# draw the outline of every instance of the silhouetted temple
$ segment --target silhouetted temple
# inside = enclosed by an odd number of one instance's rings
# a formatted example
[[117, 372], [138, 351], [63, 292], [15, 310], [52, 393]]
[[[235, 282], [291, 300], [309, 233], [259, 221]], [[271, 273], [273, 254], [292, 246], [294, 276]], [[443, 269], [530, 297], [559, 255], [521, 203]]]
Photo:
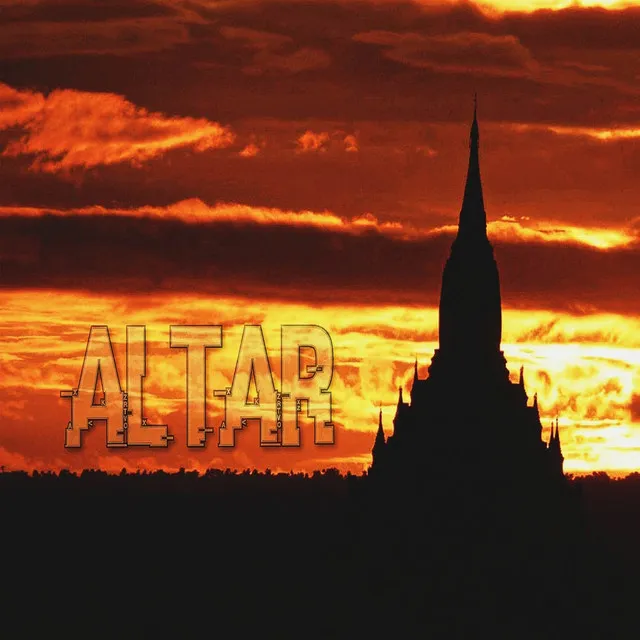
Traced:
[[443, 272], [439, 311], [439, 347], [435, 351], [426, 380], [419, 378], [417, 359], [409, 400], [405, 401], [400, 387], [392, 434], [385, 440], [381, 411], [379, 426], [372, 453], [373, 461], [369, 476], [397, 476], [419, 470], [420, 475], [473, 474], [475, 478], [495, 477], [510, 482], [517, 477], [533, 480], [550, 479], [552, 484], [563, 480], [563, 459], [557, 422], [551, 426], [551, 435], [548, 443], [543, 442], [537, 395], [529, 405], [522, 368], [518, 382], [511, 382], [501, 344], [502, 322], [499, 274], [492, 247], [487, 235], [487, 227], [479, 165], [479, 131], [475, 106], [471, 129], [469, 163], [457, 233]]
[[502, 326], [499, 274], [487, 230], [479, 165], [479, 129], [474, 107], [468, 170], [457, 234], [444, 267], [439, 308], [439, 342], [425, 379], [420, 379], [416, 360], [410, 395], [406, 400], [400, 387], [392, 433], [386, 439], [381, 412], [372, 453], [373, 461], [364, 483], [354, 553], [360, 553], [360, 565], [381, 602], [393, 601], [392, 629], [405, 611], [427, 622], [436, 637], [474, 637], [484, 628], [496, 637], [559, 637], [559, 617], [571, 628], [588, 597], [582, 571], [588, 552], [584, 509], [579, 489], [565, 477], [557, 417], [547, 443], [543, 438], [537, 396], [528, 399], [522, 367], [518, 381], [511, 381], [501, 346]]

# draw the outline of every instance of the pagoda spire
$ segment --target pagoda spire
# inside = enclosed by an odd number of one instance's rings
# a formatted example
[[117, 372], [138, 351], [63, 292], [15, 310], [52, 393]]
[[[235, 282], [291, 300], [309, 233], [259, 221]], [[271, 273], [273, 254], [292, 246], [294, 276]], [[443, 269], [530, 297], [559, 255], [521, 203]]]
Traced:
[[473, 237], [486, 238], [486, 218], [479, 164], [479, 129], [477, 117], [477, 95], [474, 95], [474, 113], [471, 128], [469, 146], [470, 150], [467, 175], [458, 229], [458, 237]]
[[440, 298], [438, 330], [439, 336], [439, 347], [436, 351], [429, 370], [430, 380], [442, 376], [451, 380], [465, 363], [474, 362], [486, 370], [482, 386], [491, 384], [490, 380], [499, 384], [509, 383], [510, 373], [506, 366], [506, 360], [501, 350], [502, 316], [499, 273], [492, 246], [487, 235], [486, 220], [480, 177], [478, 150], [479, 142], [477, 108], [474, 108], [473, 122], [471, 127], [469, 164], [457, 235], [451, 246], [451, 251], [443, 270]]

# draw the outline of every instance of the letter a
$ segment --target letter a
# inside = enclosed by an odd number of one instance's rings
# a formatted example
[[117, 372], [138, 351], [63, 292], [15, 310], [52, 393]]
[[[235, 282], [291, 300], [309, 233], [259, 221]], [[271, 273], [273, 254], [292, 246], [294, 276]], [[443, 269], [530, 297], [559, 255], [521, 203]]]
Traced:
[[[81, 448], [81, 432], [89, 429], [95, 421], [107, 420], [106, 435], [108, 447], [126, 447], [123, 425], [123, 403], [122, 392], [109, 332], [107, 326], [91, 326], [79, 382], [78, 388], [71, 391], [62, 391], [60, 396], [71, 399], [71, 419], [65, 432], [65, 448]], [[104, 396], [98, 403], [93, 403], [99, 380], [101, 381]]]
[[[262, 446], [278, 445], [278, 436], [276, 414], [276, 393], [262, 329], [260, 325], [248, 325], [244, 327], [230, 394], [225, 396], [225, 414], [224, 425], [219, 432], [219, 447], [235, 447], [235, 431], [246, 426], [247, 420], [256, 419], [260, 421], [260, 442]], [[249, 403], [249, 392], [252, 375], [254, 379], [257, 392], [257, 399]]]

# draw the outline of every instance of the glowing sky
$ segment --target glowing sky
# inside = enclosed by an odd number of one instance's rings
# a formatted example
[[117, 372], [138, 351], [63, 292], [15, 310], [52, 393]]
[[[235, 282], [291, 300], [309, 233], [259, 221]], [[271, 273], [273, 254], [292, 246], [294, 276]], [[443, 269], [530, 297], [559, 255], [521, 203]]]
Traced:
[[[319, 0], [307, 3], [286, 0], [89, 2], [85, 0], [0, 0], [0, 463], [9, 468], [164, 468], [222, 466], [307, 470], [330, 466], [359, 471], [367, 465], [380, 402], [389, 430], [400, 384], [408, 391], [416, 353], [424, 376], [437, 340], [437, 307], [441, 273], [456, 225], [466, 167], [473, 92], [478, 91], [481, 165], [490, 234], [500, 269], [504, 312], [503, 348], [514, 377], [523, 364], [529, 397], [537, 391], [545, 428], [558, 414], [567, 471], [640, 469], [640, 258], [638, 236], [640, 216], [640, 3], [527, 1], [482, 3]], [[210, 444], [201, 453], [184, 447], [184, 354], [169, 348], [169, 324], [223, 324], [226, 348], [208, 358], [212, 387], [230, 385], [243, 324], [262, 322], [271, 358], [277, 364], [279, 325], [303, 322], [325, 326], [335, 347], [334, 399], [336, 446], [321, 450], [308, 444], [289, 452], [260, 449], [257, 433], [245, 432], [233, 452]], [[81, 451], [69, 452], [62, 446], [70, 406], [58, 393], [77, 384], [89, 329], [92, 324], [109, 324], [121, 368], [126, 324], [146, 324], [150, 352], [145, 400], [151, 418], [167, 424], [177, 440], [164, 452], [108, 451], [100, 427], [89, 434]], [[212, 397], [209, 408], [212, 424], [219, 420], [220, 400]]]

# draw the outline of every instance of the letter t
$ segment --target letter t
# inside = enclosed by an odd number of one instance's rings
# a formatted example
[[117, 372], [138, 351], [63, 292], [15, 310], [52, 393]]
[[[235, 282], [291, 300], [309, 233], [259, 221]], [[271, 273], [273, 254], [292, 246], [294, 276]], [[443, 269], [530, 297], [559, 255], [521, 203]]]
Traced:
[[170, 330], [170, 348], [187, 348], [187, 364], [186, 369], [187, 387], [186, 391], [187, 407], [187, 447], [205, 447], [206, 434], [214, 430], [206, 427], [206, 349], [222, 347], [222, 325], [195, 325], [183, 326], [171, 325]]

